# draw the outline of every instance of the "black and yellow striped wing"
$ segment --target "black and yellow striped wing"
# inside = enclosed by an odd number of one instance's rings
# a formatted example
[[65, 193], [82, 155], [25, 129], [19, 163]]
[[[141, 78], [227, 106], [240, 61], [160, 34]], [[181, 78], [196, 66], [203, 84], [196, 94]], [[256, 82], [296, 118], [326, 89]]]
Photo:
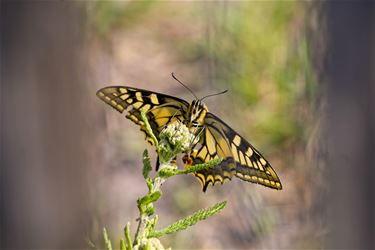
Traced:
[[109, 86], [101, 89], [97, 91], [97, 96], [102, 100], [114, 108], [121, 113], [127, 110], [126, 118], [141, 126], [141, 131], [145, 133], [147, 142], [153, 143], [150, 136], [146, 132], [140, 113], [142, 110], [146, 115], [151, 127], [156, 137], [158, 137], [160, 132], [164, 127], [167, 124], [177, 121], [184, 121], [184, 115], [189, 107], [189, 103], [181, 99], [175, 97], [146, 90], [122, 86]]
[[235, 176], [243, 180], [259, 184], [276, 189], [282, 189], [281, 183], [276, 173], [269, 163], [254, 147], [219, 118], [208, 111], [204, 121], [204, 129], [200, 141], [196, 146], [191, 155], [194, 163], [202, 163], [218, 157], [225, 159], [221, 163], [221, 164], [213, 168], [195, 173], [195, 176], [201, 181], [204, 192], [207, 188], [208, 184], [215, 184], [215, 182], [219, 182], [223, 183], [225, 179], [230, 179]]

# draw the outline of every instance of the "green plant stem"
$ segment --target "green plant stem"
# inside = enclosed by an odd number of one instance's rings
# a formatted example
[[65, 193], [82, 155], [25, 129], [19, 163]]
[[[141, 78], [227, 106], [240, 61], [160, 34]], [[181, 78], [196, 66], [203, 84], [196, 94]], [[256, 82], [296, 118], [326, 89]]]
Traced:
[[107, 250], [112, 250], [111, 240], [110, 242], [106, 229], [104, 228], [103, 230], [103, 234], [106, 247]]
[[[140, 216], [138, 220], [138, 224], [137, 229], [135, 236], [134, 243], [135, 249], [138, 246], [142, 245], [142, 242], [147, 239], [149, 231], [148, 229], [151, 222], [153, 218], [153, 213], [148, 214], [147, 211], [148, 211], [147, 206], [153, 206], [153, 203], [157, 201], [160, 197], [160, 195], [155, 197], [155, 198], [150, 200], [150, 196], [151, 197], [155, 195], [152, 194], [161, 193], [161, 186], [165, 181], [166, 179], [157, 175], [155, 178], [151, 179], [151, 185], [149, 186], [149, 190], [147, 194], [139, 199], [140, 203], [138, 205]], [[164, 168], [166, 164], [162, 164], [159, 168]]]
[[124, 230], [124, 234], [126, 243], [126, 250], [132, 250], [133, 248], [133, 244], [131, 240], [130, 231], [130, 223], [128, 222]]

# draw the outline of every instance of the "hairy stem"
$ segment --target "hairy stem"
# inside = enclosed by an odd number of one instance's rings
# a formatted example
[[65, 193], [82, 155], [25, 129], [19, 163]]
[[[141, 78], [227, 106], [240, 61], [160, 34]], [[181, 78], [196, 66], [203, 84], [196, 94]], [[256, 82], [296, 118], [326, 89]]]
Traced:
[[[136, 250], [148, 236], [150, 224], [152, 220], [155, 216], [153, 210], [152, 212], [147, 208], [153, 207], [153, 203], [157, 201], [161, 197], [153, 194], [161, 193], [161, 187], [163, 183], [164, 183], [166, 179], [157, 175], [155, 178], [151, 179], [151, 185], [149, 185], [149, 190], [147, 194], [139, 199], [138, 208], [139, 208], [140, 216], [138, 219], [138, 224], [133, 245]], [[166, 163], [159, 166], [161, 169], [165, 167]], [[152, 200], [151, 197], [156, 197]]]

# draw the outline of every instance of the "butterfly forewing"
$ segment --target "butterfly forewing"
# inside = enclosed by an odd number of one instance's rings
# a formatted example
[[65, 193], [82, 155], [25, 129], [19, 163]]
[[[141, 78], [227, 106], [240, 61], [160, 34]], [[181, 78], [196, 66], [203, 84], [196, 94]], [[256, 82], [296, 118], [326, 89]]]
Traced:
[[152, 144], [151, 138], [147, 133], [140, 115], [141, 111], [145, 112], [153, 132], [157, 137], [166, 124], [176, 121], [183, 121], [184, 117], [183, 116], [189, 106], [187, 102], [181, 99], [174, 97], [158, 93], [140, 89], [121, 86], [112, 86], [100, 89], [97, 93], [97, 96], [105, 102], [117, 110], [122, 113], [126, 110], [128, 110], [126, 117], [135, 123], [141, 126], [141, 131], [145, 133], [147, 142], [148, 141]]

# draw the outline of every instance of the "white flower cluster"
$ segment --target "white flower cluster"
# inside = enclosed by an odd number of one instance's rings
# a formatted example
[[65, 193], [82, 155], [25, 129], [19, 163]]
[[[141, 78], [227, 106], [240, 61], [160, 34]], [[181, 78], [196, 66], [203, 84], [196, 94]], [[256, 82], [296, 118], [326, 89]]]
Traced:
[[194, 134], [189, 131], [188, 127], [187, 127], [181, 122], [178, 122], [170, 124], [160, 132], [160, 139], [164, 139], [175, 149], [182, 152], [188, 150], [190, 146], [196, 143], [197, 139]]

